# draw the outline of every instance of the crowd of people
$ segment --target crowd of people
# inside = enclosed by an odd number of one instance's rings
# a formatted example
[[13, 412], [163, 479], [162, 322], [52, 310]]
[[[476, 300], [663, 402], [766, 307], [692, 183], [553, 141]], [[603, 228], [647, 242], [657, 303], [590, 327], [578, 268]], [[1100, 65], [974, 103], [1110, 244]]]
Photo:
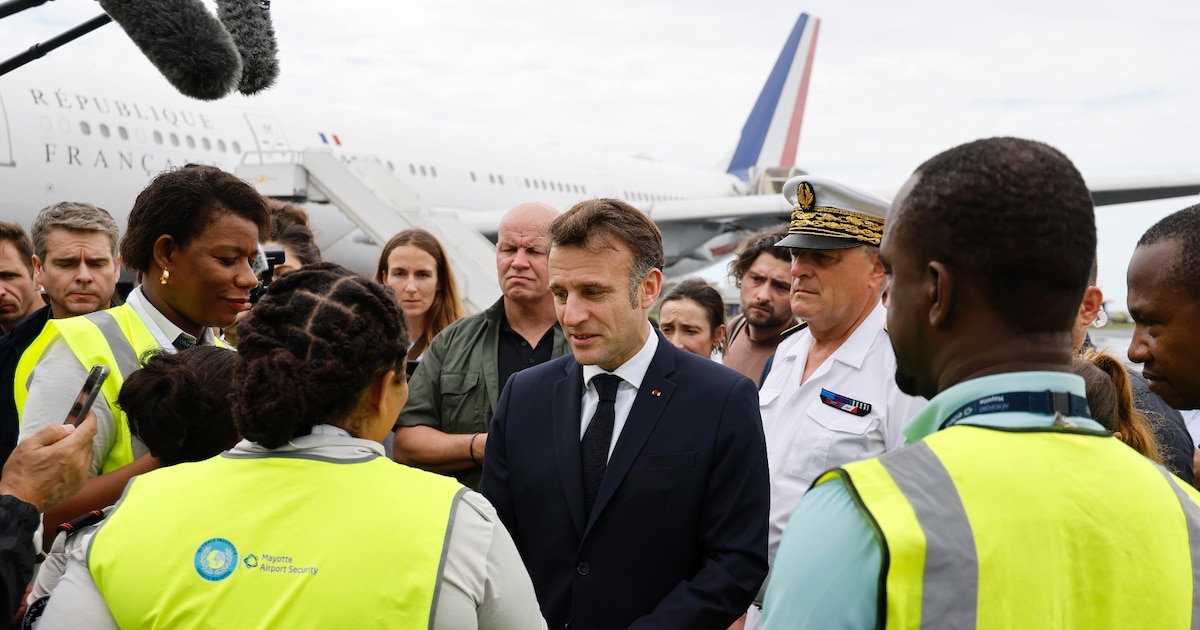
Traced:
[[[511, 208], [499, 224], [495, 260], [501, 299], [482, 312], [466, 314], [444, 245], [426, 229], [403, 230], [383, 245], [373, 279], [324, 261], [303, 208], [264, 198], [239, 178], [211, 167], [189, 166], [162, 173], [137, 196], [123, 236], [108, 211], [69, 201], [43, 209], [30, 228], [0, 222], [0, 380], [13, 386], [0, 405], [0, 620], [46, 628], [253, 627], [611, 628], [1192, 627], [1200, 617], [1200, 495], [1194, 487], [1196, 449], [1180, 410], [1200, 409], [1200, 205], [1171, 214], [1142, 235], [1128, 270], [1128, 309], [1136, 325], [1126, 361], [1093, 345], [1087, 331], [1102, 310], [1093, 204], [1084, 180], [1065, 155], [1038, 141], [993, 137], [954, 147], [920, 165], [892, 201], [838, 181], [799, 175], [783, 186], [792, 220], [747, 236], [729, 266], [741, 308], [730, 320], [722, 294], [698, 278], [665, 287], [662, 236], [648, 216], [619, 199], [586, 199], [564, 211], [534, 201]], [[111, 371], [83, 422], [62, 424], [90, 368], [100, 363]], [[116, 291], [123, 265], [139, 278], [127, 296]]]

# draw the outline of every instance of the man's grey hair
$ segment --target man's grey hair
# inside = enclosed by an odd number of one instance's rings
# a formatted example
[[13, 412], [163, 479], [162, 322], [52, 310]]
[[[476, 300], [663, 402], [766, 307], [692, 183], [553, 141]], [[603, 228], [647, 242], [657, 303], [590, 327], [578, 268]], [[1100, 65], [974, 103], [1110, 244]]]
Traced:
[[47, 236], [53, 229], [64, 229], [76, 231], [93, 231], [104, 232], [109, 236], [112, 254], [115, 260], [118, 254], [119, 230], [114, 218], [105, 210], [89, 203], [75, 202], [59, 202], [43, 209], [39, 212], [32, 225], [32, 238], [35, 254], [43, 263], [47, 256]]

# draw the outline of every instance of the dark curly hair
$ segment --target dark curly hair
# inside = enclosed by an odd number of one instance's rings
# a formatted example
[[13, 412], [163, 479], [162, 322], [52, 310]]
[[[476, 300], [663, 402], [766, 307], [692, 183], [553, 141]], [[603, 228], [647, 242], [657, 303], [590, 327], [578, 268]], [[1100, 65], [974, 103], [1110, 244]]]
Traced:
[[955, 147], [928, 160], [916, 170], [917, 180], [902, 205], [907, 220], [904, 241], [928, 259], [942, 261], [963, 270], [965, 281], [978, 285], [992, 309], [1018, 330], [1028, 333], [1069, 331], [1077, 315], [1091, 265], [1096, 256], [1096, 228], [1091, 195], [1080, 173], [1063, 153], [1042, 142], [1006, 137], [979, 140]]
[[171, 235], [181, 248], [186, 246], [216, 219], [229, 213], [244, 218], [257, 225], [260, 242], [270, 235], [271, 220], [265, 199], [249, 184], [236, 176], [214, 167], [190, 165], [160, 174], [139, 194], [129, 215], [127, 228], [120, 245], [122, 260], [129, 269], [145, 273], [149, 271], [153, 257], [154, 243], [163, 235]]
[[729, 264], [729, 276], [734, 279], [735, 285], [740, 288], [743, 278], [755, 261], [764, 253], [768, 253], [779, 260], [790, 263], [790, 250], [786, 248], [778, 248], [774, 245], [787, 236], [789, 224], [785, 223], [780, 225], [770, 226], [759, 230], [746, 237], [741, 243], [734, 258]]
[[216, 455], [236, 443], [238, 436], [233, 420], [230, 397], [233, 387], [233, 378], [236, 353], [229, 349], [212, 346], [197, 346], [175, 354], [154, 350], [142, 356], [143, 367], [130, 375], [121, 388], [116, 404], [127, 413], [130, 429], [164, 465], [203, 460]]
[[406, 323], [391, 289], [333, 263], [319, 263], [285, 275], [271, 284], [267, 294], [238, 326], [239, 340], [233, 413], [240, 435], [267, 448], [279, 448], [295, 437], [308, 434], [314, 425], [349, 421], [369, 383], [386, 370], [393, 369], [403, 376], [408, 335]]
[[1176, 241], [1179, 245], [1177, 256], [1165, 272], [1165, 279], [1186, 289], [1193, 299], [1200, 299], [1200, 273], [1196, 272], [1200, 264], [1200, 205], [1193, 205], [1173, 213], [1157, 222], [1142, 235], [1137, 244], [1138, 247], [1154, 245], [1160, 242]]

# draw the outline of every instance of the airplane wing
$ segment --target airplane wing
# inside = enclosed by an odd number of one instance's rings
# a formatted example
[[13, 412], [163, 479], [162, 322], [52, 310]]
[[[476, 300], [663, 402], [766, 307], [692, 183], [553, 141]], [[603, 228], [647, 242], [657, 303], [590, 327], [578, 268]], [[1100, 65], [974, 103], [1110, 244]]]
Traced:
[[[641, 209], [656, 222], [663, 234], [668, 272], [674, 276], [683, 275], [712, 263], [735, 250], [742, 237], [755, 230], [790, 221], [791, 208], [781, 194], [760, 194], [731, 197], [659, 202], [644, 205]], [[1200, 193], [1200, 178], [1179, 176], [1105, 179], [1088, 182], [1095, 204], [1099, 206], [1195, 195]]]
[[767, 226], [789, 222], [792, 208], [781, 194], [761, 194], [743, 196], [659, 202], [648, 204], [641, 208], [658, 226], [663, 235], [665, 256], [668, 270], [671, 275], [682, 275], [709, 264], [734, 251], [742, 238], [749, 233]]
[[1116, 178], [1088, 181], [1095, 205], [1099, 206], [1188, 196], [1200, 194], [1200, 179], [1193, 176]]

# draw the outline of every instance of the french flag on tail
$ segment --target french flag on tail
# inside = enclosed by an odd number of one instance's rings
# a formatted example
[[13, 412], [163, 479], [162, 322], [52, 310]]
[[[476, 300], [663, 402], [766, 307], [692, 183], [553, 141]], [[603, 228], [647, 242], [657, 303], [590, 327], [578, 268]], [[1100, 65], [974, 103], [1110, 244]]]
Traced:
[[751, 167], [769, 168], [780, 167], [789, 168], [794, 167], [820, 21], [803, 12], [798, 19], [742, 130], [740, 140], [727, 169], [728, 173], [748, 182]]

